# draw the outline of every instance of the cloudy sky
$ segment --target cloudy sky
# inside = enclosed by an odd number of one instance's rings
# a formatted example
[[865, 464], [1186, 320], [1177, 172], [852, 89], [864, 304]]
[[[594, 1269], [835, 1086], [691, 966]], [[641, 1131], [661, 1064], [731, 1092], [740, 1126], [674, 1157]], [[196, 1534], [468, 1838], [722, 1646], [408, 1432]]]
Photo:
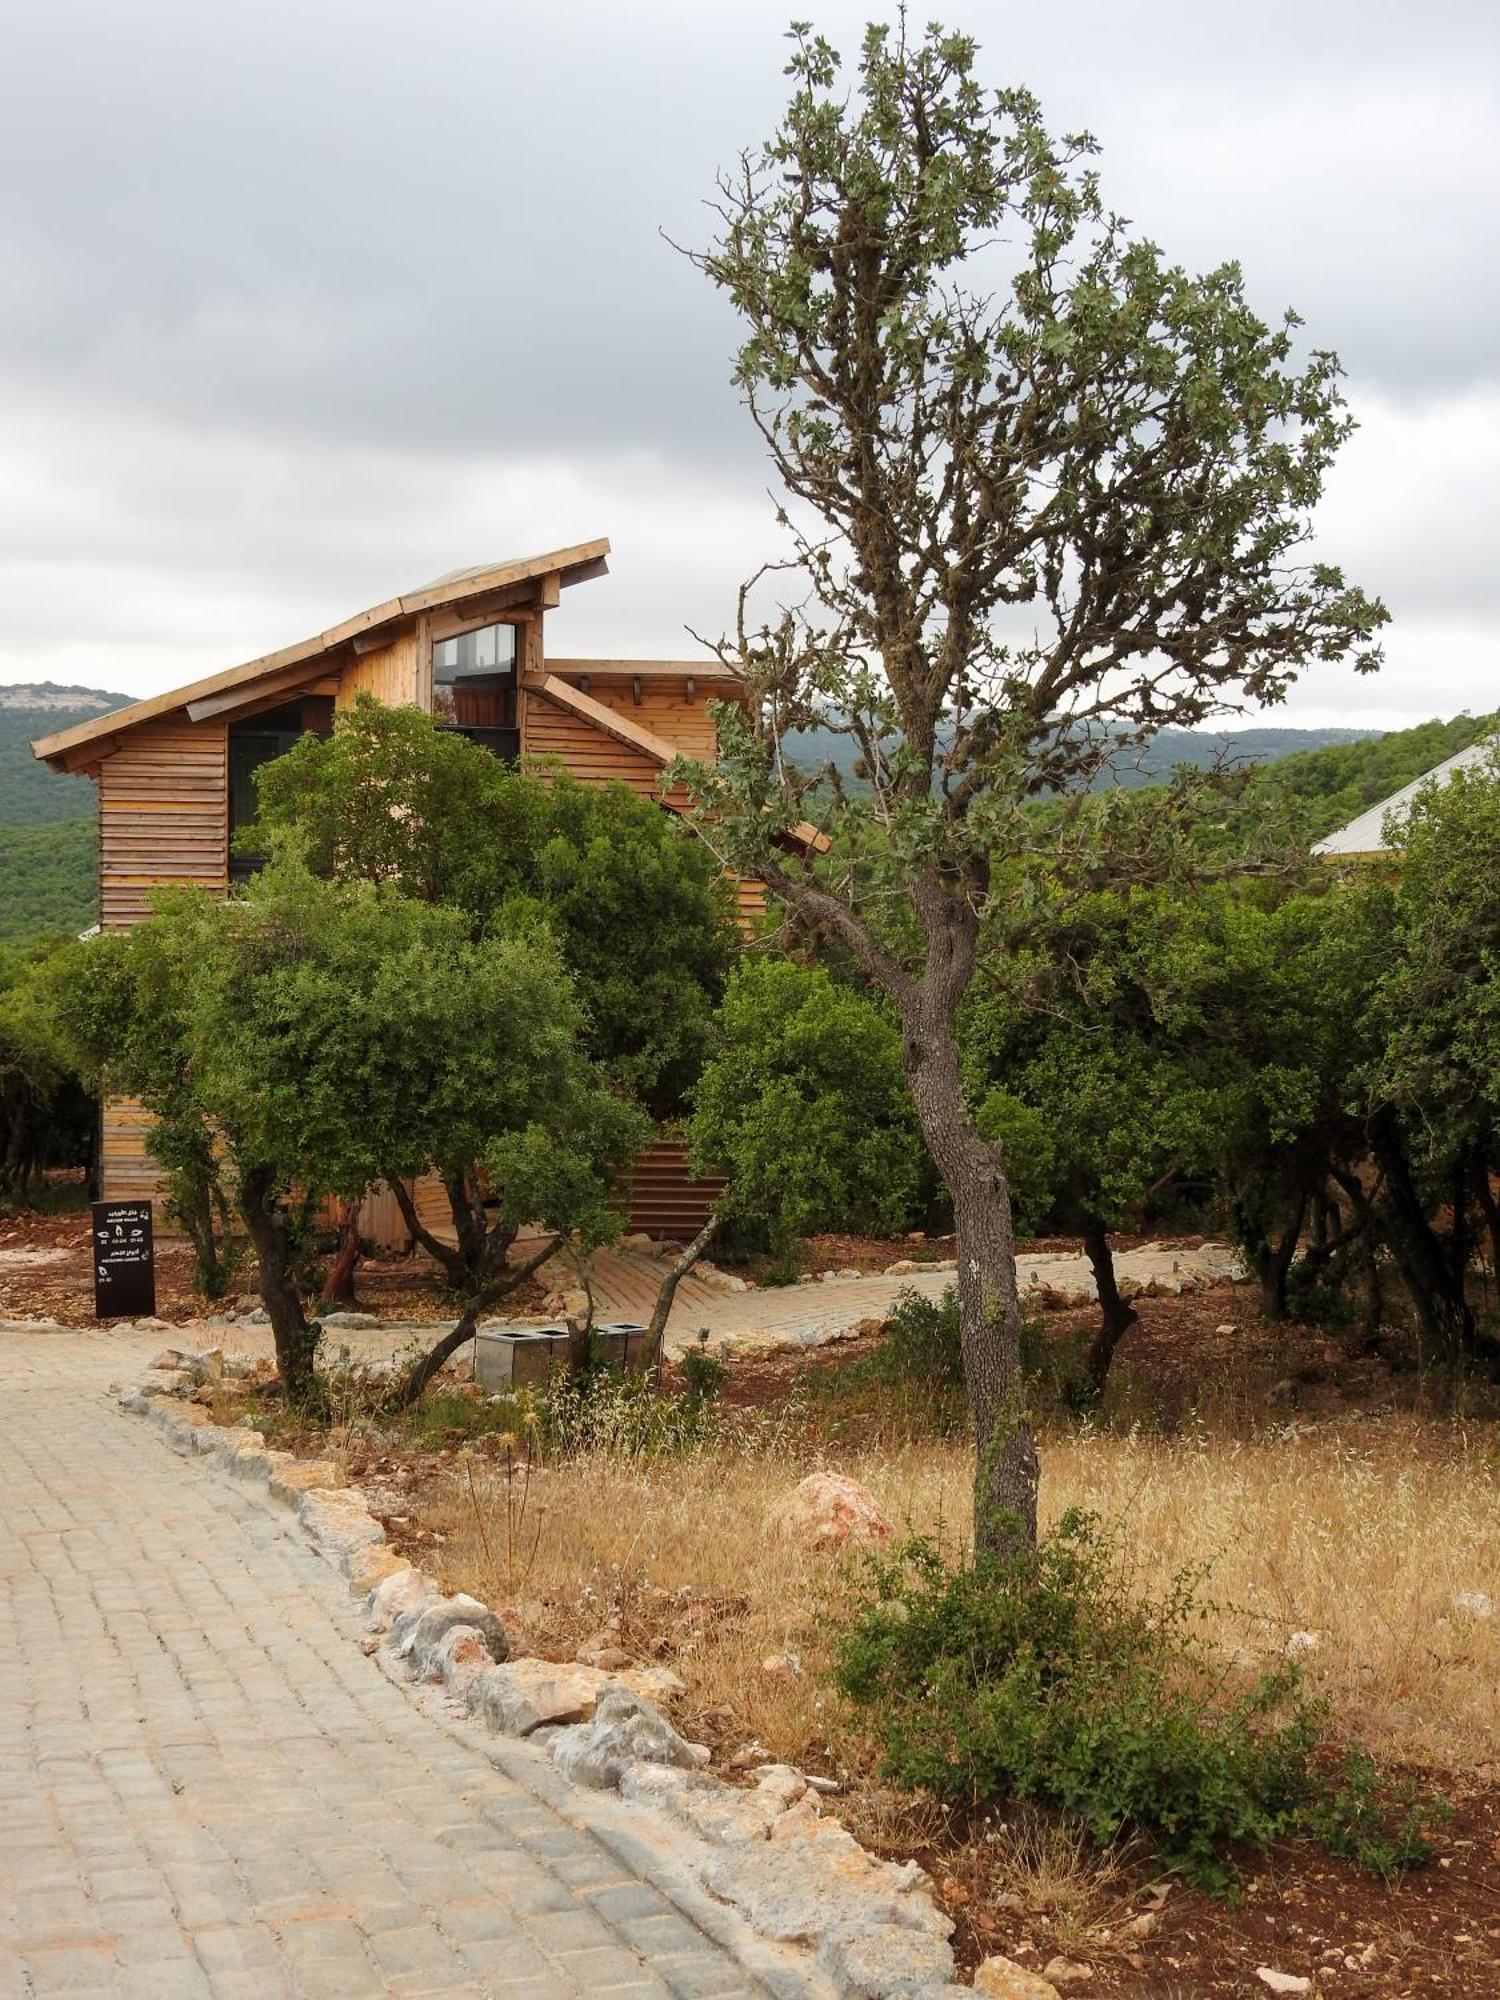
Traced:
[[[782, 100], [785, 18], [804, 11], [850, 48], [874, 1], [696, 0], [694, 4], [492, 0], [9, 0], [0, 112], [0, 681], [48, 678], [146, 694], [254, 656], [459, 564], [610, 535], [613, 576], [569, 593], [548, 640], [556, 652], [684, 655], [687, 627], [720, 628], [739, 578], [770, 545], [765, 468], [727, 378], [734, 329], [726, 308], [662, 238], [703, 241], [714, 170], [768, 131]], [[1030, 84], [1057, 128], [1088, 127], [1102, 140], [1106, 195], [1174, 256], [1199, 268], [1234, 255], [1268, 315], [1295, 304], [1315, 341], [1341, 352], [1360, 424], [1320, 516], [1320, 547], [1392, 607], [1387, 670], [1374, 682], [1328, 671], [1297, 690], [1283, 719], [1385, 725], [1500, 704], [1500, 13], [1498, 0], [1011, 0], [951, 0], [943, 18], [979, 36], [987, 80]]]

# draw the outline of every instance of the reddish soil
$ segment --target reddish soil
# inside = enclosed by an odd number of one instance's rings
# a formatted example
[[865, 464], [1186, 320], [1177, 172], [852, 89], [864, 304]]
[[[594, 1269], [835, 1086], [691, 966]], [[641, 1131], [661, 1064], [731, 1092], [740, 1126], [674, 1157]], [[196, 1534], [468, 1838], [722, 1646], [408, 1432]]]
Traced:
[[[0, 1215], [0, 1318], [48, 1318], [64, 1325], [82, 1327], [117, 1324], [94, 1318], [87, 1209], [73, 1209], [49, 1215]], [[423, 1255], [362, 1260], [355, 1275], [359, 1309], [387, 1319], [439, 1321], [448, 1315], [448, 1302], [437, 1270]], [[179, 1326], [243, 1304], [247, 1309], [257, 1303], [242, 1273], [226, 1300], [217, 1305], [206, 1301], [193, 1289], [190, 1256], [183, 1244], [167, 1239], [156, 1246], [157, 1315], [166, 1322]], [[532, 1284], [509, 1296], [507, 1310], [524, 1313], [540, 1306], [542, 1291]], [[66, 1251], [61, 1261], [31, 1264], [7, 1261], [6, 1252]]]
[[[1453, 1800], [1453, 1819], [1437, 1834], [1435, 1861], [1388, 1886], [1372, 1874], [1299, 1846], [1278, 1849], [1248, 1873], [1239, 1899], [1224, 1903], [1175, 1884], [1166, 1895], [1128, 1892], [1128, 1875], [1108, 1944], [1094, 1949], [1073, 1942], [1073, 1955], [1092, 1966], [1093, 1978], [1064, 1988], [1066, 1994], [1128, 1996], [1128, 2000], [1197, 2000], [1197, 1996], [1245, 1996], [1268, 1991], [1254, 1976], [1261, 1966], [1314, 1980], [1312, 1992], [1327, 1999], [1396, 2000], [1441, 1994], [1491, 2000], [1500, 1993], [1500, 1792], [1490, 1787]], [[957, 1862], [932, 1851], [924, 1855], [958, 1924], [954, 1947], [966, 1969], [998, 1950], [1039, 1971], [1059, 1945], [1046, 1911], [1029, 1912], [1024, 1928], [1036, 1949], [1018, 1949], [1016, 1911], [992, 1914], [995, 1897], [986, 1894], [982, 1843], [966, 1845]], [[1123, 1935], [1132, 1914], [1155, 1913], [1148, 1938]]]

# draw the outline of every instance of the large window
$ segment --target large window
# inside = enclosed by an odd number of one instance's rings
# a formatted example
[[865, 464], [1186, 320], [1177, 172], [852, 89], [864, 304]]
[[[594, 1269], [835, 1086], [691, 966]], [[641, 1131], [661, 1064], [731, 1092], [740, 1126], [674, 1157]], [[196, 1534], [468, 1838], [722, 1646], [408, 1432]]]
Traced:
[[229, 824], [229, 875], [231, 883], [245, 881], [263, 865], [263, 854], [235, 852], [235, 836], [255, 823], [257, 815], [255, 773], [265, 764], [287, 752], [306, 732], [327, 736], [332, 728], [333, 702], [330, 697], [304, 697], [228, 727]]
[[459, 732], [510, 761], [520, 753], [516, 717], [516, 627], [507, 623], [497, 623], [435, 643], [433, 655], [433, 712], [440, 725]]

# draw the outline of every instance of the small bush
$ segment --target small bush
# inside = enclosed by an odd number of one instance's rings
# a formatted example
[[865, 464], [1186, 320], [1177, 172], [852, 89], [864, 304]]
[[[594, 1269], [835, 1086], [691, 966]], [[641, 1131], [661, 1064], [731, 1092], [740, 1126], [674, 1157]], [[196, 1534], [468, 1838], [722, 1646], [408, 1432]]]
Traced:
[[918, 1384], [936, 1390], [963, 1390], [963, 1370], [956, 1289], [950, 1285], [936, 1302], [909, 1288], [900, 1293], [887, 1321], [873, 1359], [873, 1373], [888, 1383]]
[[728, 1365], [702, 1348], [692, 1348], [683, 1354], [678, 1364], [678, 1371], [682, 1382], [684, 1399], [701, 1405], [716, 1400], [722, 1392], [728, 1377]]
[[870, 1562], [867, 1579], [836, 1642], [834, 1678], [841, 1691], [870, 1718], [888, 1780], [956, 1804], [1029, 1799], [1057, 1808], [1101, 1845], [1136, 1828], [1155, 1835], [1165, 1861], [1200, 1886], [1224, 1893], [1235, 1885], [1234, 1847], [1263, 1850], [1281, 1835], [1302, 1834], [1386, 1874], [1425, 1858], [1424, 1807], [1388, 1786], [1367, 1758], [1348, 1756], [1331, 1786], [1317, 1764], [1323, 1711], [1305, 1696], [1296, 1666], [1285, 1664], [1235, 1688], [1212, 1665], [1190, 1628], [1204, 1613], [1193, 1573], [1182, 1573], [1160, 1605], [1136, 1599], [1094, 1517], [1074, 1512], [1035, 1551], [982, 1558], [969, 1568], [950, 1568], [932, 1543], [919, 1541]]
[[[910, 1289], [900, 1294], [870, 1363], [870, 1376], [885, 1385], [913, 1388], [932, 1395], [943, 1428], [955, 1408], [961, 1413], [964, 1384], [957, 1293], [950, 1285], [936, 1302]], [[1029, 1394], [1043, 1407], [1075, 1412], [1087, 1405], [1086, 1333], [1059, 1334], [1034, 1313], [1022, 1319], [1020, 1361]]]
[[541, 1393], [520, 1391], [512, 1400], [517, 1425], [537, 1455], [570, 1456], [593, 1453], [616, 1458], [649, 1458], [667, 1452], [695, 1451], [715, 1441], [720, 1423], [711, 1393], [700, 1378], [698, 1389], [674, 1398], [663, 1395], [649, 1377], [597, 1369], [577, 1378], [559, 1377]]

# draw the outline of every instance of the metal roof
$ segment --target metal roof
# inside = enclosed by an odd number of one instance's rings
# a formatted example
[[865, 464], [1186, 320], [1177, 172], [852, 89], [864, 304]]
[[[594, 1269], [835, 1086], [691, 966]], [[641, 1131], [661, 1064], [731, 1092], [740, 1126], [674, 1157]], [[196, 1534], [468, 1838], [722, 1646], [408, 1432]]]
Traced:
[[1420, 792], [1428, 785], [1445, 785], [1456, 771], [1488, 763], [1496, 750], [1493, 738], [1464, 749], [1313, 845], [1312, 853], [1327, 857], [1372, 857], [1394, 851], [1384, 831], [1388, 815], [1403, 821]]

